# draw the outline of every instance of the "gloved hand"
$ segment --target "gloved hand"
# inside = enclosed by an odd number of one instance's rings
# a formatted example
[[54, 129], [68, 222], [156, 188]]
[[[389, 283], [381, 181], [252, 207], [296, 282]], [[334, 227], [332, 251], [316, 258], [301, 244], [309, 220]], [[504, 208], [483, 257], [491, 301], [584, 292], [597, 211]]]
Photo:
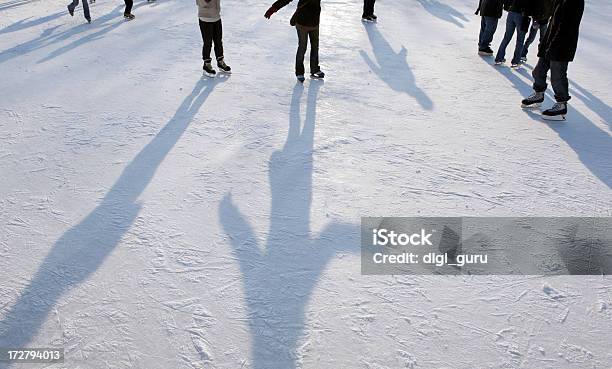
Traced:
[[279, 10], [273, 6], [271, 6], [266, 12], [264, 16], [265, 18], [270, 19], [271, 16]]

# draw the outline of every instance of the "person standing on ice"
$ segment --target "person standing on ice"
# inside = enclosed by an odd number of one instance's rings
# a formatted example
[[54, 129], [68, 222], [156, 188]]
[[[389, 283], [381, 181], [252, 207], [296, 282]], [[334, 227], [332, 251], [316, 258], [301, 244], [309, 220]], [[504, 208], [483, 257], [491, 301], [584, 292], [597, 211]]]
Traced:
[[538, 62], [532, 73], [534, 81], [533, 87], [534, 93], [522, 101], [522, 108], [528, 108], [539, 107], [544, 100], [544, 93], [547, 88], [547, 76], [549, 69], [551, 73], [551, 83], [554, 91], [556, 103], [549, 109], [541, 113], [544, 120], [564, 120], [567, 113], [567, 104], [570, 99], [567, 73], [569, 62], [573, 61], [576, 53], [579, 36], [579, 29], [585, 5], [584, 0], [556, 0], [552, 17], [548, 26], [548, 30], [539, 46]]
[[[91, 19], [88, 0], [83, 0], [82, 2], [83, 6], [84, 16], [88, 23], [91, 23]], [[74, 17], [74, 11], [76, 7], [79, 3], [79, 0], [73, 0], [72, 3], [71, 3], [67, 6], [69, 14]]]
[[533, 0], [531, 7], [530, 15], [532, 19], [532, 22], [529, 33], [525, 42], [521, 56], [521, 62], [525, 63], [527, 60], [528, 49], [535, 39], [536, 35], [540, 32], [540, 43], [543, 39], [548, 27], [548, 21], [552, 14], [553, 0]]
[[362, 17], [362, 21], [369, 22], [374, 22], [377, 20], [377, 16], [374, 13], [375, 0], [364, 0], [364, 4]]
[[214, 50], [218, 66], [220, 70], [226, 73], [231, 73], [231, 68], [224, 62], [224, 53], [222, 41], [222, 24], [220, 12], [220, 0], [195, 0], [198, 8], [199, 25], [203, 42], [202, 56], [204, 62], [203, 69], [205, 76], [212, 77], [216, 76], [216, 71], [212, 66], [211, 52], [214, 42]]
[[498, 24], [498, 20], [502, 17], [503, 11], [503, 0], [480, 0], [478, 8], [475, 13], [476, 15], [481, 14], [481, 24], [479, 36], [478, 51], [479, 55], [488, 56], [492, 56], [494, 53], [490, 46]]
[[[310, 64], [311, 78], [318, 79], [322, 79], [325, 75], [321, 70], [319, 64], [319, 28], [321, 8], [320, 0], [299, 0], [297, 8], [290, 21], [291, 25], [296, 27], [298, 38], [298, 47], [296, 55], [295, 70], [297, 80], [304, 83], [304, 76], [305, 70], [304, 63], [304, 59], [308, 44], [308, 40], [310, 40]], [[280, 9], [290, 3], [293, 0], [277, 0], [266, 12], [264, 16], [268, 19]]]
[[516, 31], [517, 35], [516, 41], [516, 45], [513, 57], [511, 61], [511, 67], [516, 68], [520, 66], [520, 59], [528, 26], [529, 19], [524, 14], [527, 10], [528, 2], [533, 0], [504, 0], [504, 9], [508, 11], [506, 22], [506, 30], [495, 59], [495, 65], [501, 65], [506, 61], [505, 56], [507, 47]]
[[124, 17], [126, 20], [131, 20], [135, 19], [135, 14], [134, 16], [131, 12], [133, 5], [133, 0], [124, 0], [125, 4]]

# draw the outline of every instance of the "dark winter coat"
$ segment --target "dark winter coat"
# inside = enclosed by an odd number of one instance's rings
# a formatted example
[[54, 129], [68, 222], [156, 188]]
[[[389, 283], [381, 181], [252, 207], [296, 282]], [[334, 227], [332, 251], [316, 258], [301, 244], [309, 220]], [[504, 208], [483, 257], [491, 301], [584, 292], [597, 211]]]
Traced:
[[529, 8], [529, 3], [534, 0], [504, 0], [504, 8], [506, 11], [519, 13], [523, 14], [526, 13]]
[[555, 5], [548, 29], [539, 47], [538, 57], [542, 57], [552, 61], [569, 62], [573, 61], [576, 52], [579, 35], [579, 28], [583, 13], [585, 4], [584, 0], [556, 0]]
[[500, 18], [502, 17], [504, 1], [502, 0], [480, 0], [478, 8], [476, 12], [477, 16], [480, 13], [481, 16], [486, 17]]
[[[299, 0], [296, 11], [295, 16], [295, 20], [298, 25], [309, 27], [314, 27], [318, 26], [320, 22], [321, 4], [320, 0]], [[288, 4], [294, 0], [278, 0], [273, 4], [273, 8], [280, 9]]]
[[554, 4], [554, 0], [533, 0], [529, 3], [529, 7], [526, 14], [532, 18], [537, 22], [541, 24], [547, 23], [552, 14]]

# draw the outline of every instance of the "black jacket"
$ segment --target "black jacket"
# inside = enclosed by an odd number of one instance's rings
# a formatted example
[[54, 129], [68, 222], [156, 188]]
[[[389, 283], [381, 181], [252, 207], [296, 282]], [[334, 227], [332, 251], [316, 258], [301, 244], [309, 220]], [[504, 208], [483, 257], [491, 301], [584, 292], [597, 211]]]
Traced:
[[[295, 14], [296, 18], [295, 19], [298, 25], [310, 27], [314, 27], [318, 26], [320, 22], [321, 4], [320, 0], [299, 0]], [[273, 5], [276, 9], [280, 9], [288, 4], [294, 0], [277, 0]]]
[[554, 0], [532, 0], [529, 4], [526, 14], [532, 18], [540, 24], [547, 23], [552, 14], [553, 7], [554, 3]]
[[493, 17], [498, 19], [502, 17], [503, 10], [504, 0], [480, 0], [478, 8], [475, 14], [479, 14], [484, 17]]
[[523, 14], [527, 12], [529, 8], [529, 3], [534, 0], [504, 0], [504, 9], [510, 12], [514, 12]]
[[584, 0], [556, 0], [551, 20], [547, 31], [539, 47], [538, 57], [542, 57], [552, 61], [571, 62], [575, 56], [579, 35], [579, 28], [584, 10]]

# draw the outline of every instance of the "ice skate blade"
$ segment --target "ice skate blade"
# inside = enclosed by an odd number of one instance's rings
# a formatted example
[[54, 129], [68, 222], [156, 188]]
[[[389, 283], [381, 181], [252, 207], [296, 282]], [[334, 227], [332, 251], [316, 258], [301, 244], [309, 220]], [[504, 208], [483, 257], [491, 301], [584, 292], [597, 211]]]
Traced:
[[528, 104], [530, 105], [525, 104], [521, 104], [521, 107], [524, 109], [533, 109], [540, 108], [542, 104], [543, 103], [535, 103], [533, 104]]
[[551, 116], [546, 115], [542, 115], [542, 119], [544, 120], [551, 121], [564, 121], [566, 120], [566, 116], [565, 115]]
[[216, 74], [212, 74], [205, 72], [203, 72], [202, 77], [206, 77], [211, 79], [215, 78]]
[[493, 53], [489, 53], [481, 51], [480, 52], [479, 50], [478, 55], [482, 56], [486, 56], [488, 57], [493, 56]]

